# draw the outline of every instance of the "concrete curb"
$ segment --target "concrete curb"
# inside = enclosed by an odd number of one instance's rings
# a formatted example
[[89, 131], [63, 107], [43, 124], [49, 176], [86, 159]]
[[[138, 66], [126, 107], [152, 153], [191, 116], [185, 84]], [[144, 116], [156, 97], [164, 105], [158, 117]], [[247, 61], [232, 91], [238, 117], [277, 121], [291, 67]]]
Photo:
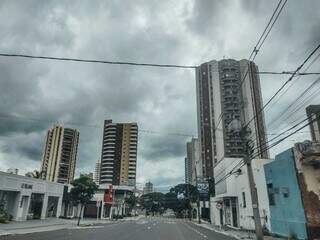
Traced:
[[220, 231], [211, 227], [210, 227], [205, 224], [200, 224], [192, 222], [190, 222], [197, 226], [204, 228], [208, 230], [214, 231], [214, 232], [225, 235], [226, 236], [232, 237], [238, 240], [242, 240], [245, 238], [242, 238], [236, 235], [229, 233], [223, 232], [225, 231]]

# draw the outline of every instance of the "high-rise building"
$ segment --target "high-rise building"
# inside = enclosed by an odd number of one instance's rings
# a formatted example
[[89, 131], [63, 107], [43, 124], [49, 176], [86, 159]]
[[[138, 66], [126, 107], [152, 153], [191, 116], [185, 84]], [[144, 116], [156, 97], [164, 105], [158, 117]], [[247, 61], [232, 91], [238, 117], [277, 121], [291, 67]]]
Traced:
[[42, 160], [41, 173], [44, 179], [49, 181], [61, 183], [70, 183], [74, 179], [75, 167], [76, 163], [78, 146], [79, 136], [79, 132], [75, 129], [65, 128], [62, 126], [54, 125], [47, 133]]
[[135, 186], [136, 178], [137, 151], [138, 133], [138, 127], [136, 123], [112, 123], [112, 120], [105, 120], [104, 125], [103, 139], [102, 144], [101, 165], [100, 180], [100, 184], [124, 185], [131, 186]]
[[93, 179], [96, 184], [99, 185], [100, 183], [100, 176], [101, 166], [101, 162], [99, 161], [97, 161], [95, 167], [94, 175]]
[[152, 193], [154, 190], [153, 185], [150, 181], [146, 183], [144, 188], [143, 189], [143, 194], [145, 194]]
[[198, 125], [198, 131], [201, 149], [201, 155], [203, 167], [203, 177], [212, 177], [214, 165], [225, 157], [243, 157], [244, 147], [240, 136], [236, 136], [228, 130], [229, 123], [234, 119], [239, 119], [244, 127], [247, 123], [251, 132], [250, 137], [252, 145], [258, 158], [268, 158], [268, 152], [263, 151], [266, 146], [265, 126], [264, 115], [260, 110], [262, 106], [262, 100], [259, 75], [257, 74], [258, 68], [253, 62], [246, 60], [237, 61], [232, 59], [224, 59], [219, 61], [214, 60], [203, 64], [197, 68], [196, 73], [197, 97]]
[[196, 138], [192, 138], [190, 142], [187, 142], [187, 156], [185, 159], [185, 182], [189, 184], [195, 185], [196, 183], [196, 177], [202, 177], [202, 168], [200, 162], [200, 149], [199, 140]]
[[320, 127], [320, 105], [311, 105], [306, 108], [306, 110], [307, 116], [309, 120], [310, 126], [309, 124], [312, 141], [320, 141], [320, 131], [319, 133]]

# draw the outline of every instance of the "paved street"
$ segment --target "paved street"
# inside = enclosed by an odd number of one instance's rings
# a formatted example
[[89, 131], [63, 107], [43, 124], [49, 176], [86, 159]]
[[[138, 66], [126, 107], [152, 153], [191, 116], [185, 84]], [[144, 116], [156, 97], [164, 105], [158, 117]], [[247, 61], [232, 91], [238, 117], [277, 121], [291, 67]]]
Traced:
[[0, 239], [11, 240], [87, 240], [111, 239], [120, 240], [124, 240], [128, 239], [133, 240], [202, 240], [206, 239], [221, 240], [232, 240], [233, 238], [220, 234], [210, 230], [199, 227], [187, 221], [173, 219], [159, 218], [149, 218], [141, 218], [137, 220], [119, 222], [78, 229], [65, 229], [31, 234], [6, 236], [0, 237]]

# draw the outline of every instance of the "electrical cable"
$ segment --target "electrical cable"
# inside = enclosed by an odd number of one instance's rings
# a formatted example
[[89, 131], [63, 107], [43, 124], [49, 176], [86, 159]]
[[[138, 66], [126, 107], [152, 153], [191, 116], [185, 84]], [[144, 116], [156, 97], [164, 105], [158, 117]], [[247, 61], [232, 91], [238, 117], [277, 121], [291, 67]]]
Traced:
[[262, 112], [272, 101], [283, 89], [289, 82], [291, 82], [297, 72], [299, 72], [301, 69], [309, 60], [318, 50], [320, 47], [320, 43], [307, 57], [302, 63], [301, 65], [297, 67], [297, 68], [292, 74], [289, 78], [276, 92], [267, 102], [268, 103], [264, 104], [262, 108], [261, 107], [257, 114], [253, 116], [250, 121], [249, 120], [247, 124], [245, 124], [245, 128], [246, 127], [262, 113]]

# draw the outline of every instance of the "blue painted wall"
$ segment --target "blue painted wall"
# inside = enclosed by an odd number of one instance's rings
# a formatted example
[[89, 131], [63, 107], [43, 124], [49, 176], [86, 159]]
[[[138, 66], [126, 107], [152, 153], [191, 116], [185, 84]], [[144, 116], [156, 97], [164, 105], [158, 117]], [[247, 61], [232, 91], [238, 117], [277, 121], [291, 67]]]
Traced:
[[[291, 148], [275, 156], [275, 161], [264, 165], [267, 185], [273, 194], [274, 198], [274, 205], [270, 205], [270, 214], [271, 232], [284, 236], [294, 235], [300, 239], [307, 239], [306, 225], [306, 221], [297, 178], [296, 174], [293, 151]], [[270, 189], [271, 185], [272, 183], [272, 189]], [[269, 198], [269, 205], [270, 203], [270, 196]]]

